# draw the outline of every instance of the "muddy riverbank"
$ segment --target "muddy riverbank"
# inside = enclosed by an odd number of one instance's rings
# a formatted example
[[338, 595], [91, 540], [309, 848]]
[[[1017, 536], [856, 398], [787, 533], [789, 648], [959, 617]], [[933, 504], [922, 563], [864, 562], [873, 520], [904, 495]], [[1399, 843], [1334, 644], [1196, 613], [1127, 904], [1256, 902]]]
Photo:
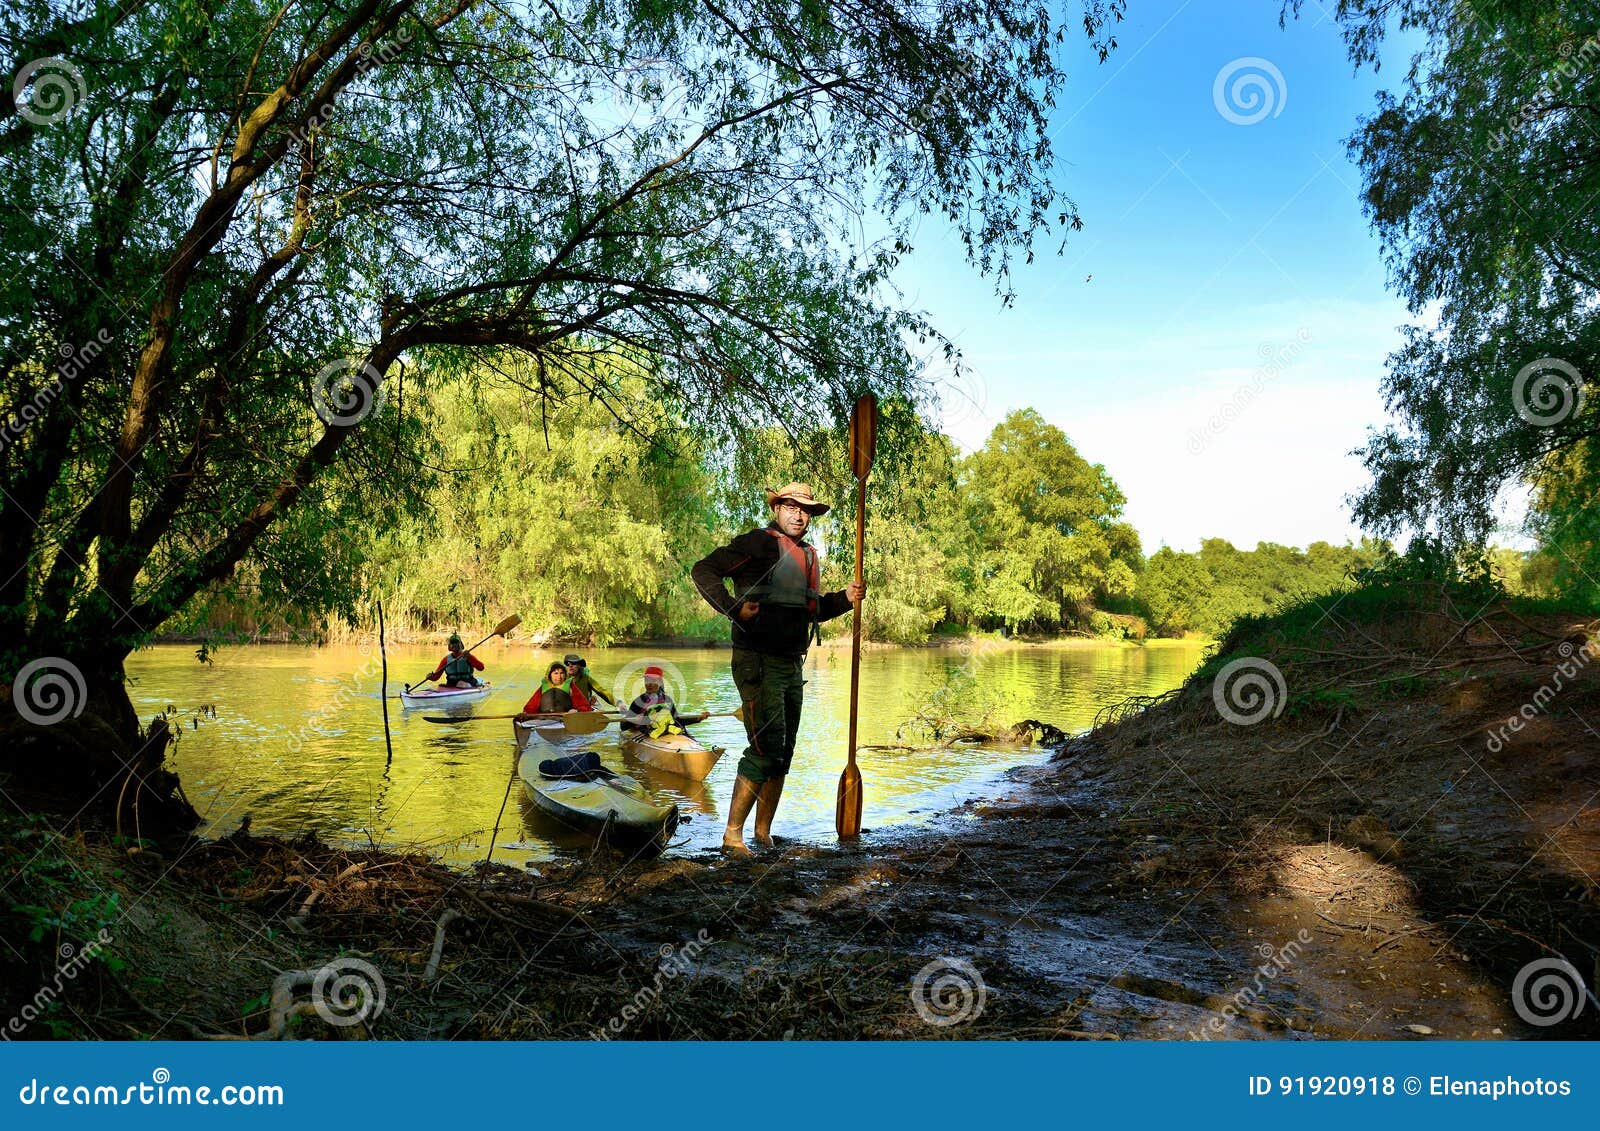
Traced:
[[[1563, 1004], [1550, 978], [1573, 970], [1592, 988], [1600, 938], [1600, 688], [1593, 621], [1496, 605], [1476, 612], [1436, 590], [1394, 589], [1335, 598], [1234, 632], [1211, 661], [1176, 693], [1109, 713], [1098, 728], [925, 829], [893, 836], [869, 832], [857, 846], [788, 842], [747, 862], [702, 855], [648, 862], [606, 855], [528, 870], [449, 871], [425, 859], [248, 835], [129, 853], [92, 829], [61, 837], [39, 824], [7, 839], [8, 898], [45, 892], [73, 915], [9, 911], [8, 938], [28, 913], [40, 922], [5, 967], [8, 1010], [59, 968], [60, 945], [81, 946], [101, 921], [113, 941], [49, 1003], [62, 1034], [113, 1037], [259, 1035], [276, 1026], [299, 1036], [400, 1038], [1404, 1038], [1596, 1037], [1600, 1009]], [[382, 984], [383, 1012], [359, 1025], [332, 1025], [313, 1008], [310, 973], [337, 961]]]

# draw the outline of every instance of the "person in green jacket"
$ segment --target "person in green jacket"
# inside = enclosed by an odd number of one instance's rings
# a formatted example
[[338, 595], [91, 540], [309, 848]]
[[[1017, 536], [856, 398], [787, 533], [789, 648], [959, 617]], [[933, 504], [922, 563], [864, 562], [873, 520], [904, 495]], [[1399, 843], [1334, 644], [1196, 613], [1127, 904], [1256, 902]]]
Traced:
[[567, 653], [563, 661], [567, 670], [569, 682], [578, 688], [592, 701], [597, 697], [613, 708], [616, 704], [612, 696], [607, 690], [597, 683], [587, 669], [585, 659], [575, 653]]

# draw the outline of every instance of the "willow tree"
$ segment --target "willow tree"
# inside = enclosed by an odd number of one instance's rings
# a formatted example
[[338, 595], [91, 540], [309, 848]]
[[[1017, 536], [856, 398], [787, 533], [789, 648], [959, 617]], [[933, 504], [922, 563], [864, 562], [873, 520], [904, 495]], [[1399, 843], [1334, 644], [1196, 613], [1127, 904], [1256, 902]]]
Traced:
[[1399, 424], [1375, 432], [1363, 452], [1373, 483], [1356, 500], [1356, 515], [1369, 527], [1390, 534], [1409, 528], [1454, 542], [1481, 543], [1495, 528], [1497, 496], [1509, 486], [1531, 482], [1536, 490], [1535, 526], [1549, 543], [1578, 533], [1595, 565], [1594, 498], [1600, 487], [1596, 455], [1584, 453], [1600, 434], [1600, 211], [1600, 12], [1590, 0], [1477, 0], [1469, 6], [1418, 0], [1340, 0], [1335, 9], [1356, 64], [1377, 64], [1388, 31], [1398, 28], [1420, 34], [1420, 47], [1395, 92], [1384, 92], [1349, 144], [1364, 174], [1364, 204], [1384, 248], [1393, 283], [1418, 319], [1389, 361], [1384, 391]]
[[[1079, 218], [1051, 185], [1047, 113], [1063, 76], [1063, 33], [1044, 6], [1021, 0], [725, 0], [336, 0], [315, 4], [221, 0], [36, 1], [0, 12], [8, 75], [0, 108], [0, 377], [9, 415], [0, 456], [0, 638], [7, 680], [41, 658], [66, 661], [82, 674], [89, 707], [131, 740], [139, 727], [121, 682], [124, 657], [195, 594], [247, 565], [266, 600], [340, 606], [361, 580], [342, 535], [355, 524], [381, 524], [439, 478], [426, 435], [409, 408], [445, 375], [492, 363], [543, 396], [592, 396], [646, 441], [680, 427], [713, 441], [765, 423], [835, 426], [859, 391], [918, 395], [913, 349], [938, 348], [936, 329], [898, 302], [891, 277], [922, 214], [939, 214], [1002, 290], [1009, 264]], [[604, 352], [647, 371], [668, 410], [635, 415], [592, 359]], [[1076, 15], [1103, 61], [1123, 0], [1090, 0]]]

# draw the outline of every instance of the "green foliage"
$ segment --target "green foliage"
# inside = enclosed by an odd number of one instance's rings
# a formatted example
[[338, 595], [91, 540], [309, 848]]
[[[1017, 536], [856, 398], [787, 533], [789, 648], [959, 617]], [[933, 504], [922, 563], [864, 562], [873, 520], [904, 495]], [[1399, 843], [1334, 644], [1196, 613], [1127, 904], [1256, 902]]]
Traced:
[[[511, 609], [522, 613], [524, 635], [608, 641], [670, 635], [726, 638], [727, 624], [701, 601], [687, 576], [693, 562], [737, 533], [768, 521], [762, 488], [804, 479], [833, 509], [813, 523], [825, 592], [843, 588], [852, 576], [856, 497], [844, 430], [753, 429], [737, 448], [701, 444], [690, 430], [642, 438], [591, 399], [572, 398], [553, 408], [533, 393], [468, 376], [443, 385], [426, 413], [427, 430], [445, 459], [445, 485], [431, 490], [418, 518], [355, 532], [349, 551], [366, 564], [369, 588], [383, 595], [391, 632], [432, 633], [493, 623]], [[1218, 538], [1191, 555], [1164, 548], [1141, 564], [1138, 535], [1119, 518], [1124, 497], [1102, 467], [1086, 464], [1063, 435], [1030, 410], [1014, 413], [997, 427], [984, 449], [964, 458], [947, 436], [928, 431], [909, 402], [884, 403], [877, 458], [869, 482], [869, 533], [864, 572], [873, 595], [862, 612], [867, 639], [918, 644], [943, 631], [1068, 631], [1118, 639], [1143, 639], [1149, 626], [1166, 635], [1221, 632], [1236, 616], [1269, 611], [1302, 594], [1334, 591], [1380, 556], [1379, 543], [1340, 548], [1317, 542], [1304, 552], [1270, 544], [1242, 553]], [[272, 617], [247, 578], [210, 593], [176, 629], [228, 636]], [[629, 415], [674, 418], [675, 406], [655, 385], [636, 376], [615, 378]], [[337, 609], [306, 606], [299, 613], [317, 625], [337, 615]], [[847, 633], [850, 619], [841, 617], [824, 631]]]
[[1165, 636], [1197, 633], [1220, 638], [1234, 621], [1242, 617], [1265, 616], [1315, 596], [1343, 591], [1353, 587], [1358, 574], [1377, 565], [1388, 551], [1387, 544], [1363, 538], [1359, 545], [1336, 546], [1316, 541], [1304, 551], [1271, 543], [1261, 543], [1252, 551], [1240, 551], [1225, 539], [1206, 539], [1198, 553], [1180, 553], [1164, 546], [1150, 557], [1138, 582], [1137, 597], [1155, 631]]
[[[0, 88], [0, 399], [9, 433], [0, 449], [0, 676], [37, 654], [70, 655], [106, 693], [121, 687], [121, 659], [208, 588], [239, 578], [270, 609], [356, 615], [371, 568], [372, 532], [421, 530], [462, 460], [499, 455], [537, 465], [524, 437], [481, 430], [444, 452], [426, 425], [465, 373], [527, 389], [521, 421], [586, 400], [646, 442], [734, 449], [763, 427], [825, 434], [863, 390], [914, 401], [927, 394], [911, 351], [951, 346], [920, 315], [894, 305], [893, 277], [924, 214], [939, 213], [1003, 293], [1010, 264], [1080, 222], [1053, 182], [1048, 111], [1065, 77], [1063, 37], [1046, 10], [1023, 0], [927, 5], [881, 0], [810, 4], [738, 0], [717, 7], [670, 0], [581, 0], [569, 5], [202, 3], [180, 0], [118, 5], [39, 0], [0, 8], [0, 36], [13, 62], [57, 57], [82, 79], [58, 114], [42, 78]], [[605, 631], [637, 620], [669, 569], [646, 512], [609, 512], [569, 476], [560, 493], [522, 500], [547, 523], [571, 502], [572, 537], [511, 545], [532, 512], [500, 512], [488, 551], [469, 550], [463, 525], [492, 509], [448, 515], [441, 588], [461, 570], [492, 569], [531, 588], [554, 622]], [[1123, 0], [1085, 0], [1076, 14], [1102, 60]], [[571, 584], [580, 575], [636, 599], [616, 620]], [[618, 451], [584, 452], [557, 440], [575, 475], [607, 472]], [[641, 370], [673, 407], [667, 415], [629, 390]], [[109, 717], [131, 738], [133, 715], [125, 696]], [[429, 593], [452, 616], [469, 595]], [[883, 238], [861, 245], [867, 214]]]
[[992, 432], [984, 446], [967, 460], [965, 486], [972, 502], [976, 567], [973, 616], [980, 623], [1003, 624], [1010, 629], [1055, 628], [1083, 624], [1096, 605], [1133, 594], [1141, 561], [1139, 537], [1130, 525], [1119, 520], [1126, 499], [1102, 466], [1085, 461], [1062, 432], [1030, 408], [1010, 413]]
[[[709, 507], [709, 486], [691, 436], [683, 432], [676, 449], [640, 441], [600, 405], [583, 399], [544, 413], [538, 397], [523, 390], [461, 380], [435, 400], [430, 420], [454, 471], [431, 494], [432, 522], [403, 525], [375, 535], [363, 549], [377, 585], [398, 613], [410, 612], [428, 630], [494, 623], [509, 609], [522, 612], [524, 634], [592, 637], [602, 644], [623, 635], [647, 636], [680, 628], [672, 609], [690, 610], [699, 602], [687, 580], [688, 567], [709, 548], [722, 525]], [[624, 389], [631, 406], [675, 418], [676, 408], [638, 379]]]
[[1354, 503], [1362, 525], [1389, 536], [1411, 529], [1456, 544], [1483, 545], [1496, 526], [1496, 503], [1504, 490], [1530, 482], [1535, 489], [1532, 525], [1546, 556], [1533, 578], [1594, 606], [1600, 566], [1600, 524], [1591, 501], [1600, 490], [1600, 465], [1589, 449], [1600, 422], [1600, 399], [1592, 395], [1600, 359], [1600, 228], [1591, 222], [1600, 179], [1600, 29], [1593, 0], [1478, 0], [1468, 8], [1424, 0], [1339, 0], [1336, 10], [1356, 64], [1375, 63], [1386, 36], [1398, 27], [1421, 43], [1396, 92], [1384, 92], [1349, 144], [1363, 171], [1365, 208], [1382, 242], [1393, 282], [1419, 320], [1389, 360], [1384, 392], [1398, 423], [1372, 433], [1362, 455], [1374, 479]]

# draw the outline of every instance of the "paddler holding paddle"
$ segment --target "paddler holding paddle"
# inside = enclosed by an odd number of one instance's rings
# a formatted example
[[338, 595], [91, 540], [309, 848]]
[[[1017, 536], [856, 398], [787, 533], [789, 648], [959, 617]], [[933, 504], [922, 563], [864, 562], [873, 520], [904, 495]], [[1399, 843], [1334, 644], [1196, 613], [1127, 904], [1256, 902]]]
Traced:
[[[771, 845], [771, 825], [793, 757], [803, 703], [803, 664], [812, 639], [820, 639], [819, 624], [849, 611], [866, 596], [866, 583], [858, 579], [841, 591], [823, 595], [818, 590], [820, 576], [814, 547], [804, 540], [812, 518], [827, 513], [829, 506], [815, 499], [808, 484], [793, 482], [765, 492], [774, 517], [768, 526], [741, 535], [695, 564], [691, 576], [705, 600], [732, 621], [732, 673], [743, 703], [748, 745], [741, 758], [723, 839], [725, 853], [748, 856], [742, 829], [752, 809], [757, 810], [753, 836], [762, 846]], [[733, 595], [729, 594], [724, 579], [733, 581]]]
[[459, 634], [452, 633], [447, 642], [448, 651], [433, 671], [423, 678], [428, 681], [436, 680], [443, 676], [445, 681], [441, 686], [455, 688], [469, 688], [479, 686], [479, 681], [472, 672], [484, 670], [485, 664], [469, 651], [464, 650], [463, 641]]

